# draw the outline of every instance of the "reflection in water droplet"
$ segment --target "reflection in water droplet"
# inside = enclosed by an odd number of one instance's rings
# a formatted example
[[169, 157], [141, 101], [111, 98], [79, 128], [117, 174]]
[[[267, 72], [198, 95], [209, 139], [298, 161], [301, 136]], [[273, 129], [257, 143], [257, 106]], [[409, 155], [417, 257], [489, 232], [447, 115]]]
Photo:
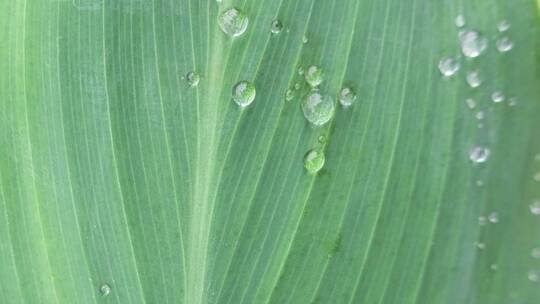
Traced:
[[236, 104], [242, 107], [245, 107], [251, 104], [254, 100], [256, 95], [256, 91], [255, 87], [251, 82], [247, 81], [240, 81], [233, 87], [232, 97]]
[[219, 25], [223, 32], [232, 37], [237, 37], [241, 35], [246, 31], [249, 21], [247, 15], [240, 10], [235, 8], [231, 8], [220, 14], [218, 21]]
[[352, 88], [348, 87], [343, 87], [339, 95], [339, 100], [342, 106], [344, 107], [348, 107], [352, 105], [356, 98], [356, 95]]
[[466, 80], [468, 84], [471, 88], [475, 88], [480, 86], [482, 82], [481, 77], [480, 79], [479, 72], [477, 71], [472, 71], [468, 73], [466, 77]]
[[99, 287], [99, 291], [102, 296], [107, 296], [109, 295], [111, 291], [111, 287], [107, 284], [104, 284]]
[[530, 207], [530, 212], [534, 215], [540, 215], [540, 200], [537, 200], [530, 204], [529, 209]]
[[462, 54], [470, 58], [474, 58], [479, 56], [486, 50], [488, 42], [486, 38], [481, 34], [477, 31], [473, 30], [467, 30], [460, 32], [459, 37]]
[[316, 87], [320, 85], [323, 81], [323, 70], [317, 66], [313, 65], [306, 70], [305, 75], [305, 79], [308, 84], [312, 87]]
[[514, 45], [511, 39], [507, 37], [502, 37], [496, 41], [496, 47], [499, 52], [506, 52], [510, 51], [513, 47]]
[[472, 149], [469, 154], [469, 158], [472, 162], [477, 163], [483, 163], [487, 161], [490, 155], [490, 151], [488, 148], [477, 146]]
[[304, 166], [307, 171], [312, 174], [314, 174], [318, 172], [324, 165], [325, 161], [325, 156], [323, 151], [319, 149], [313, 149], [309, 151], [305, 154], [304, 161]]
[[455, 24], [457, 27], [461, 27], [465, 26], [466, 23], [465, 18], [465, 17], [461, 14], [457, 16], [455, 20]]
[[332, 98], [328, 95], [323, 95], [317, 90], [313, 90], [305, 97], [301, 104], [302, 109], [305, 117], [309, 122], [317, 126], [323, 125], [329, 121], [333, 116], [335, 107]]
[[196, 73], [192, 71], [192, 72], [187, 73], [185, 77], [187, 82], [188, 82], [188, 85], [192, 87], [196, 87], [199, 83], [200, 79], [200, 76]]
[[501, 20], [497, 26], [498, 31], [500, 32], [504, 32], [508, 30], [511, 26], [511, 24], [506, 20]]
[[441, 74], [448, 77], [453, 75], [459, 70], [460, 66], [459, 62], [457, 62], [454, 58], [450, 57], [445, 57], [440, 60], [438, 66], [439, 70]]
[[282, 23], [278, 20], [273, 20], [271, 24], [271, 33], [274, 34], [278, 34], [282, 32], [283, 27]]

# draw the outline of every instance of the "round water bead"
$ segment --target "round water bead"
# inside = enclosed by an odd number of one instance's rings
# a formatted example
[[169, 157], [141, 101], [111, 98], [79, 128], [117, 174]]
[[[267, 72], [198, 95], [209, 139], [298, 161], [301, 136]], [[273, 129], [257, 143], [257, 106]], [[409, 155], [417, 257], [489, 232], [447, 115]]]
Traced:
[[199, 84], [200, 80], [200, 76], [195, 72], [191, 71], [192, 72], [187, 73], [185, 77], [187, 82], [189, 86], [194, 87], [195, 87]]
[[273, 21], [272, 20], [271, 27], [271, 33], [274, 34], [278, 34], [282, 32], [283, 27], [282, 23], [278, 20], [277, 19]]
[[477, 146], [472, 149], [469, 153], [469, 158], [472, 162], [477, 163], [483, 163], [487, 161], [490, 155], [490, 151], [488, 148]]
[[355, 93], [352, 88], [348, 87], [343, 87], [340, 92], [339, 96], [339, 100], [342, 106], [344, 107], [348, 107], [352, 105], [356, 98], [357, 97]]
[[312, 64], [305, 72], [305, 79], [308, 84], [312, 87], [316, 87], [320, 85], [323, 81], [323, 70], [317, 66], [313, 65]]
[[461, 49], [463, 55], [470, 58], [474, 58], [479, 56], [487, 49], [488, 41], [486, 37], [485, 37], [477, 31], [473, 30], [467, 30], [460, 32], [459, 37]]
[[330, 96], [321, 94], [318, 90], [312, 90], [303, 100], [301, 104], [304, 116], [309, 122], [316, 126], [320, 126], [325, 124], [332, 118], [335, 110], [334, 102]]
[[231, 8], [226, 10], [219, 15], [218, 21], [219, 25], [223, 32], [232, 37], [237, 37], [243, 34], [246, 30], [249, 22], [248, 18], [246, 14], [240, 10], [236, 8]]
[[256, 94], [256, 90], [255, 85], [248, 81], [239, 81], [233, 88], [232, 97], [235, 103], [241, 107], [245, 107], [249, 105], [254, 101]]
[[459, 70], [460, 66], [459, 62], [455, 59], [451, 57], [444, 57], [439, 61], [438, 68], [442, 75], [447, 76], [447, 77], [452, 76]]
[[99, 291], [102, 296], [107, 296], [109, 295], [111, 291], [111, 287], [107, 284], [103, 284], [99, 287]]
[[325, 157], [324, 152], [320, 149], [313, 149], [309, 151], [308, 151], [304, 157], [304, 166], [307, 171], [312, 174], [314, 174], [321, 170], [324, 165], [325, 161]]

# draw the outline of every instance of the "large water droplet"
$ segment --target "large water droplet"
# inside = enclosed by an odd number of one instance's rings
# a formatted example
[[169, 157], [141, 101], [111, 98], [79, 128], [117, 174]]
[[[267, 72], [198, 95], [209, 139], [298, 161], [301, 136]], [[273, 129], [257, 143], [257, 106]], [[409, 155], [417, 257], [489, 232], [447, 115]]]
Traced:
[[468, 84], [471, 88], [475, 88], [480, 86], [482, 82], [481, 77], [480, 79], [479, 72], [477, 71], [471, 71], [467, 74], [466, 79], [466, 80]]
[[513, 47], [514, 46], [512, 40], [508, 37], [502, 37], [496, 41], [496, 47], [499, 52], [506, 52], [510, 51]]
[[536, 200], [538, 201], [534, 201], [529, 207], [530, 211], [533, 215], [540, 215], [540, 200]]
[[497, 28], [499, 32], [504, 32], [508, 30], [511, 26], [511, 25], [508, 20], [503, 20], [498, 23]]
[[323, 81], [323, 70], [317, 66], [313, 65], [306, 70], [305, 75], [305, 79], [308, 84], [312, 87], [316, 87], [320, 85]]
[[342, 106], [344, 107], [348, 107], [352, 105], [356, 98], [356, 95], [352, 88], [348, 87], [343, 87], [340, 92], [339, 96], [339, 100]]
[[323, 125], [329, 121], [333, 116], [335, 107], [332, 99], [329, 95], [325, 95], [321, 94], [318, 90], [312, 90], [304, 99], [301, 104], [302, 109], [305, 117], [309, 122], [317, 126]]
[[465, 25], [466, 21], [465, 22], [465, 17], [462, 14], [458, 15], [455, 19], [455, 24], [456, 26], [461, 28], [462, 27]]
[[235, 8], [231, 8], [220, 14], [218, 21], [219, 25], [223, 32], [232, 37], [237, 37], [241, 35], [246, 31], [249, 21], [247, 15], [240, 10]]
[[304, 161], [304, 166], [307, 171], [312, 174], [314, 174], [318, 172], [324, 166], [325, 160], [325, 156], [323, 151], [319, 149], [313, 149], [309, 151], [305, 154]]
[[254, 101], [256, 94], [256, 90], [255, 85], [248, 81], [240, 81], [233, 87], [232, 97], [236, 104], [242, 107], [245, 107], [249, 105]]
[[492, 93], [491, 98], [493, 102], [497, 103], [501, 102], [505, 100], [505, 96], [502, 92], [498, 91], [496, 91]]
[[194, 87], [195, 87], [199, 84], [200, 78], [200, 77], [197, 73], [192, 71], [192, 72], [187, 73], [185, 77], [187, 82], [189, 86]]
[[477, 163], [483, 163], [487, 161], [490, 155], [490, 150], [487, 148], [479, 146], [477, 146], [472, 149], [469, 154], [469, 158], [472, 162]]
[[107, 296], [109, 295], [111, 291], [111, 287], [107, 284], [103, 284], [99, 287], [99, 291], [102, 296]]
[[438, 67], [442, 75], [446, 76], [448, 77], [453, 75], [459, 70], [460, 66], [459, 62], [455, 59], [451, 57], [443, 57], [439, 62]]
[[486, 38], [477, 31], [473, 30], [467, 30], [460, 32], [459, 39], [462, 53], [467, 57], [474, 58], [479, 56], [486, 50], [488, 42]]
[[271, 33], [274, 34], [278, 34], [282, 32], [283, 27], [282, 23], [278, 20], [273, 20], [271, 24]]

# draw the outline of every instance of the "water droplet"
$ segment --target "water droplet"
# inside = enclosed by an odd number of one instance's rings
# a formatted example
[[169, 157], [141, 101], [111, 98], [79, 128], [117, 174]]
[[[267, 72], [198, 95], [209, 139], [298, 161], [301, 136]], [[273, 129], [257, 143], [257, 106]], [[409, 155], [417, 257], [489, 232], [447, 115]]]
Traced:
[[511, 25], [508, 20], [503, 20], [498, 23], [497, 28], [499, 32], [504, 32], [508, 30], [511, 26]]
[[538, 154], [536, 154], [534, 158], [535, 161], [540, 161], [540, 153]]
[[303, 67], [299, 67], [297, 71], [299, 75], [303, 75], [304, 73], [304, 68]]
[[302, 43], [306, 44], [306, 42], [307, 44], [309, 40], [308, 39], [306, 35], [305, 34], [302, 38]]
[[295, 91], [296, 90], [299, 90], [300, 88], [300, 83], [296, 83], [294, 86]]
[[474, 58], [479, 56], [486, 50], [488, 42], [486, 38], [477, 31], [473, 30], [467, 30], [460, 32], [459, 37], [461, 49], [463, 55], [470, 58]]
[[99, 287], [99, 291], [102, 296], [107, 296], [109, 295], [111, 291], [111, 287], [107, 284], [103, 284]]
[[499, 220], [498, 213], [496, 212], [492, 212], [488, 217], [489, 222], [494, 224], [499, 222]]
[[486, 248], [486, 244], [482, 242], [475, 242], [476, 247], [481, 250], [485, 249]]
[[496, 91], [492, 93], [491, 98], [493, 102], [497, 103], [501, 102], [505, 100], [505, 95], [500, 91]]
[[506, 52], [510, 51], [513, 47], [514, 46], [512, 41], [510, 38], [506, 37], [502, 37], [496, 41], [496, 47], [499, 52]]
[[490, 155], [490, 151], [488, 148], [477, 146], [472, 149], [469, 154], [469, 158], [472, 162], [477, 163], [483, 163], [487, 161]]
[[540, 200], [536, 200], [538, 201], [534, 201], [531, 205], [530, 203], [529, 209], [530, 207], [530, 212], [534, 215], [540, 215]]
[[531, 270], [529, 272], [528, 270], [527, 276], [528, 280], [532, 282], [538, 282], [539, 280], [539, 275], [537, 271]]
[[332, 99], [329, 95], [325, 95], [321, 94], [318, 90], [312, 90], [304, 99], [301, 105], [305, 118], [311, 123], [317, 126], [323, 125], [329, 121], [333, 117], [335, 105]]
[[306, 70], [305, 75], [305, 79], [308, 84], [312, 87], [316, 87], [320, 85], [323, 81], [323, 70], [317, 66], [313, 65]]
[[455, 24], [456, 26], [461, 28], [461, 27], [465, 26], [466, 20], [465, 22], [465, 17], [461, 14], [457, 16], [455, 20]]
[[440, 60], [438, 65], [439, 71], [440, 69], [441, 74], [448, 77], [453, 75], [459, 70], [460, 66], [459, 62], [453, 58], [451, 57], [445, 57]]
[[320, 135], [318, 138], [318, 142], [322, 144], [326, 143], [326, 137], [324, 135]]
[[271, 33], [274, 34], [278, 34], [282, 32], [283, 27], [282, 23], [278, 20], [273, 20], [271, 24]]
[[536, 247], [538, 248], [533, 248], [531, 252], [531, 257], [536, 259], [540, 259], [540, 247]]
[[540, 172], [537, 172], [533, 177], [534, 180], [538, 182], [540, 182]]
[[352, 105], [356, 98], [357, 97], [354, 91], [349, 87], [343, 87], [339, 95], [339, 100], [342, 106], [344, 107], [348, 107]]
[[233, 87], [232, 97], [236, 104], [242, 107], [245, 107], [249, 105], [254, 101], [256, 94], [256, 90], [255, 86], [251, 82], [245, 81], [240, 81]]
[[486, 225], [487, 221], [485, 216], [479, 216], [478, 220], [479, 224], [479, 225], [483, 226]]
[[240, 10], [235, 8], [231, 8], [220, 14], [218, 21], [219, 25], [223, 32], [232, 37], [237, 37], [243, 34], [246, 30], [249, 22], [248, 18], [246, 14]]
[[483, 187], [484, 186], [484, 182], [481, 180], [477, 180], [476, 183], [477, 187]]
[[472, 71], [468, 73], [466, 77], [466, 80], [468, 84], [471, 88], [475, 88], [480, 86], [482, 82], [481, 77], [480, 79], [479, 72], [477, 71]]
[[290, 101], [290, 100], [294, 99], [294, 97], [295, 95], [293, 90], [289, 89], [288, 88], [285, 94], [285, 97], [286, 101]]
[[509, 101], [508, 105], [511, 106], [516, 106], [518, 103], [518, 101], [516, 97], [511, 97], [509, 100]]
[[318, 172], [324, 165], [325, 161], [325, 156], [323, 151], [319, 149], [313, 149], [309, 151], [305, 154], [304, 161], [304, 166], [307, 171], [312, 174], [314, 174]]
[[196, 87], [199, 83], [200, 79], [200, 77], [197, 73], [192, 71], [186, 74], [185, 78], [188, 83], [188, 85], [192, 87]]
[[491, 263], [490, 268], [492, 271], [497, 271], [498, 269], [498, 265], [496, 264], [492, 264]]
[[474, 109], [476, 106], [476, 101], [474, 99], [468, 98], [467, 100], [466, 98], [466, 102], [467, 106], [471, 109]]
[[485, 113], [484, 111], [481, 111], [477, 112], [475, 116], [477, 118], [475, 119], [482, 120], [485, 118]]

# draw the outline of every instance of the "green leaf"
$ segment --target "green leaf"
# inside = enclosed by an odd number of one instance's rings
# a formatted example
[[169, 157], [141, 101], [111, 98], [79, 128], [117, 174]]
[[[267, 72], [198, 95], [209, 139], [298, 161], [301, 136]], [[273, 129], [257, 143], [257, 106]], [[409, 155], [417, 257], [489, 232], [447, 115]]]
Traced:
[[[540, 260], [533, 250], [540, 247], [540, 219], [529, 207], [540, 198], [540, 161], [540, 39], [539, 2], [532, 0], [497, 1], [363, 0], [222, 0], [4, 0], [0, 6], [0, 303], [151, 303], [219, 304], [480, 303], [536, 304], [540, 296]], [[321, 94], [329, 94], [336, 106], [332, 121], [315, 128], [305, 120], [300, 101], [311, 90], [298, 70], [313, 65], [322, 68]], [[476, 29], [489, 40], [486, 52], [475, 59], [456, 57], [462, 68], [452, 77], [443, 77], [437, 67], [443, 57], [461, 55], [455, 18], [463, 13], [467, 29]], [[221, 30], [217, 17], [233, 6], [250, 18], [246, 32], [233, 39]], [[233, 87], [242, 80], [255, 84], [256, 100], [242, 109], [232, 99]], [[324, 153], [324, 167], [316, 173], [320, 163], [304, 165], [305, 154], [313, 148]], [[487, 162], [475, 164], [468, 159], [473, 147], [489, 148]], [[338, 104], [340, 90], [347, 85], [357, 97], [351, 107]], [[478, 70], [483, 83], [473, 90], [465, 81], [467, 72]], [[508, 35], [514, 46], [509, 52], [497, 52], [496, 41]], [[501, 20], [508, 20], [512, 26], [503, 34], [496, 29]], [[493, 103], [490, 96], [498, 90], [506, 96], [503, 102]], [[275, 19], [284, 26], [280, 33], [270, 33]], [[477, 103], [472, 111], [466, 104], [469, 97]]]

